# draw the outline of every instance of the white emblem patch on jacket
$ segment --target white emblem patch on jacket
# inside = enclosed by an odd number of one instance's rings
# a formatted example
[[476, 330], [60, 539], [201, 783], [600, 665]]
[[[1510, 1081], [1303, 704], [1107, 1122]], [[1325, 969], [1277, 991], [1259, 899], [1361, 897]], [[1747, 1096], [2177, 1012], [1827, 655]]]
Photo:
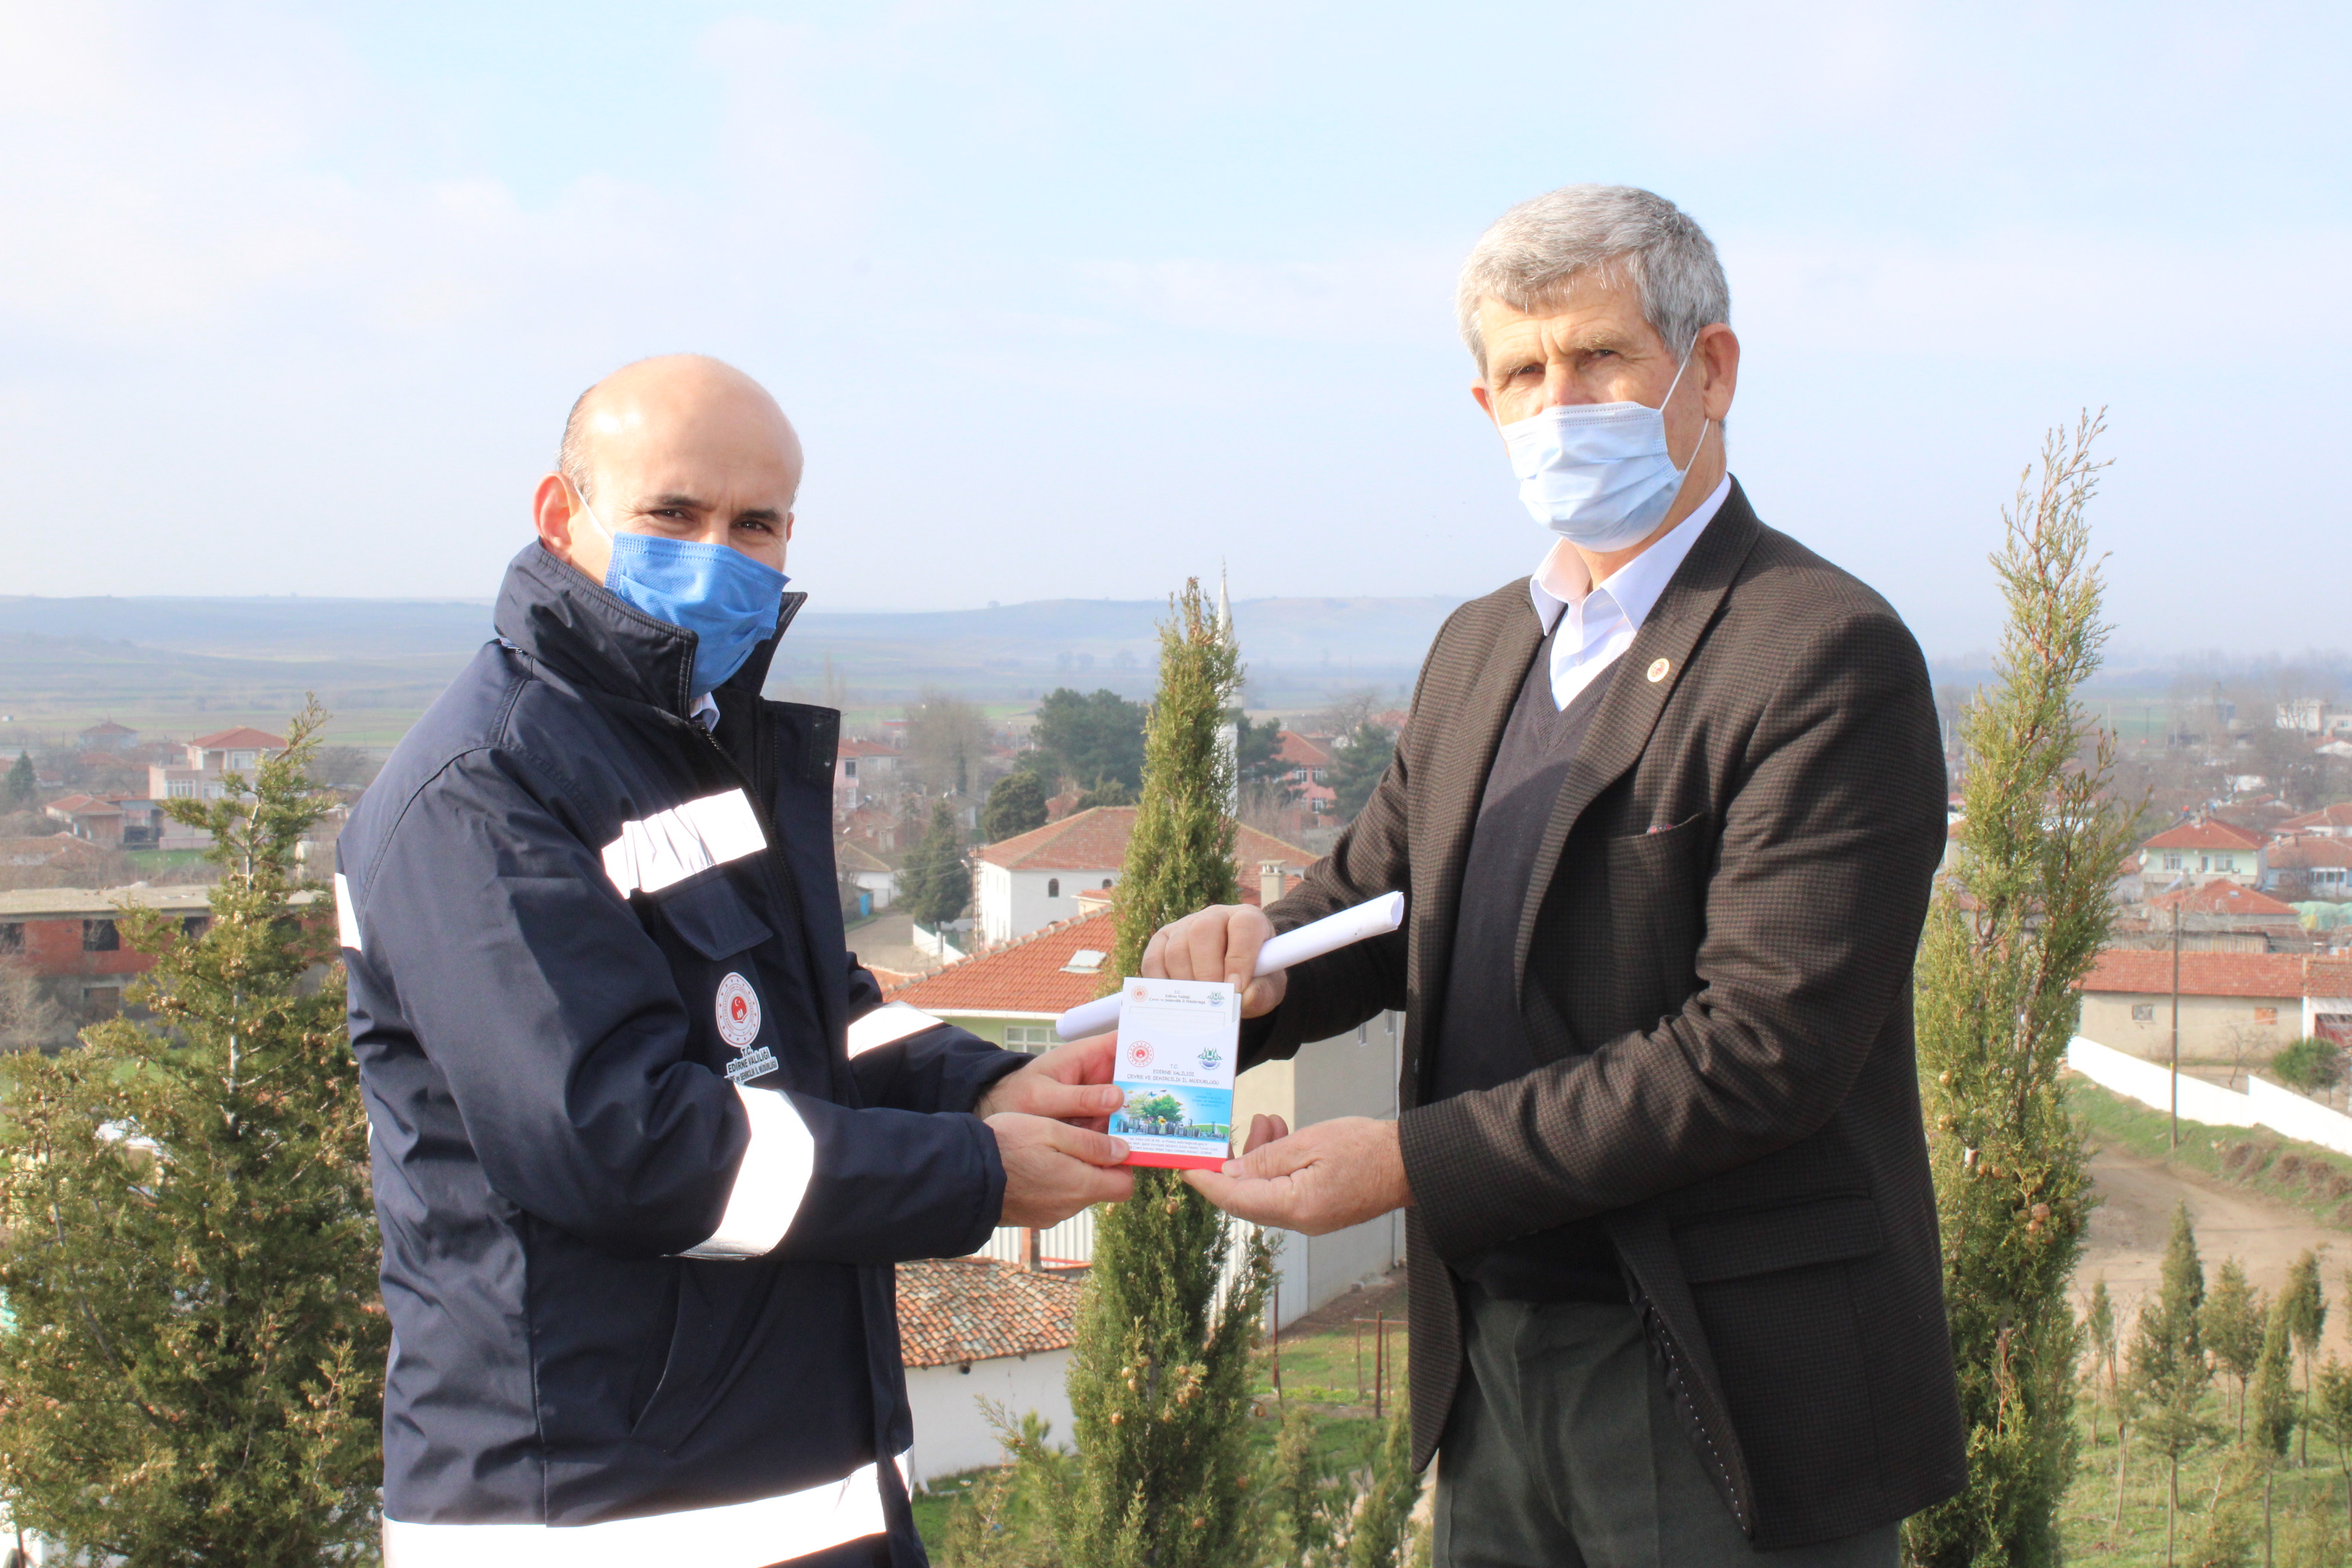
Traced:
[[716, 995], [716, 1020], [721, 1038], [741, 1055], [726, 1068], [726, 1076], [740, 1085], [773, 1070], [777, 1065], [772, 1052], [765, 1048], [750, 1050], [759, 1033], [761, 1018], [760, 1001], [749, 982], [738, 973], [729, 973], [720, 982]]

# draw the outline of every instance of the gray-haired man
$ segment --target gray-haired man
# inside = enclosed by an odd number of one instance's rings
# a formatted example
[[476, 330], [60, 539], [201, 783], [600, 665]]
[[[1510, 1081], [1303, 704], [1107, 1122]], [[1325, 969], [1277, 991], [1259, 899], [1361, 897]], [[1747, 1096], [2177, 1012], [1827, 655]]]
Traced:
[[1203, 910], [1155, 936], [1144, 973], [1245, 980], [1266, 935], [1392, 889], [1409, 894], [1410, 926], [1254, 984], [1247, 1057], [1282, 1057], [1392, 1006], [1408, 1013], [1400, 1121], [1254, 1126], [1244, 1158], [1186, 1178], [1235, 1215], [1317, 1234], [1409, 1208], [1415, 1458], [1440, 1453], [1436, 1560], [1446, 1568], [1701, 1568], [1755, 1557], [1820, 1568], [1892, 1568], [1900, 1519], [1958, 1490], [1966, 1464], [1941, 1293], [1936, 1216], [1916, 1086], [1908, 975], [1945, 831], [1942, 754], [1924, 661], [1896, 615], [1871, 590], [1759, 520], [1726, 468], [1723, 431], [1740, 362], [1722, 271], [1705, 233], [1669, 202], [1641, 190], [1578, 185], [1514, 207], [1478, 243], [1462, 274], [1460, 322], [1479, 370], [1472, 395], [1498, 428], [1528, 510], [1559, 535], [1532, 573], [1455, 613], [1431, 650], [1396, 758], [1364, 811], [1298, 892], [1268, 907]]

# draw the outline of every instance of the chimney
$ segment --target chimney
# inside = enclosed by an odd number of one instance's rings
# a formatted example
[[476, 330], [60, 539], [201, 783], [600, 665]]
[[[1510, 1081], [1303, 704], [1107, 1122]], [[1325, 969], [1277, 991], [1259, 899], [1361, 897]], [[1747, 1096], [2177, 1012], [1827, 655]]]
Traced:
[[1042, 1255], [1042, 1230], [1038, 1227], [1023, 1227], [1023, 1269], [1032, 1273], [1044, 1273], [1045, 1269]]
[[1284, 868], [1279, 862], [1261, 862], [1259, 868], [1259, 882], [1262, 906], [1270, 905], [1281, 898], [1285, 891], [1286, 876]]

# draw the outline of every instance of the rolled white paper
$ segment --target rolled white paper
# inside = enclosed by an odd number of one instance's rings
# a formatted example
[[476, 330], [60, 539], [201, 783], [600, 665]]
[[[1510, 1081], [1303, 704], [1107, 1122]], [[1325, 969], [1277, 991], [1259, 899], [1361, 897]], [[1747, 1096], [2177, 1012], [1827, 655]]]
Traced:
[[[1260, 950], [1255, 973], [1260, 978], [1369, 938], [1393, 932], [1403, 922], [1404, 900], [1402, 893], [1391, 892], [1269, 939]], [[1116, 992], [1066, 1012], [1055, 1023], [1061, 1039], [1073, 1040], [1113, 1029], [1118, 1023], [1123, 992]]]

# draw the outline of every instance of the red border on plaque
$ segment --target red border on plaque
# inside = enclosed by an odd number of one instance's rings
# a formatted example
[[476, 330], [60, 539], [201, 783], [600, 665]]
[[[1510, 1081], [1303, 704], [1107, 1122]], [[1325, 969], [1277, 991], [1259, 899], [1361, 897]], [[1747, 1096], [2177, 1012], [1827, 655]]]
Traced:
[[1137, 1151], [1130, 1153], [1125, 1163], [1134, 1166], [1146, 1166], [1158, 1168], [1220, 1170], [1230, 1155], [1207, 1156], [1178, 1154]]

